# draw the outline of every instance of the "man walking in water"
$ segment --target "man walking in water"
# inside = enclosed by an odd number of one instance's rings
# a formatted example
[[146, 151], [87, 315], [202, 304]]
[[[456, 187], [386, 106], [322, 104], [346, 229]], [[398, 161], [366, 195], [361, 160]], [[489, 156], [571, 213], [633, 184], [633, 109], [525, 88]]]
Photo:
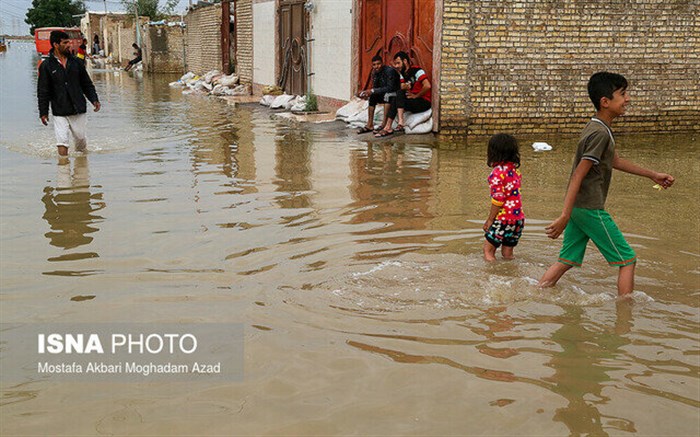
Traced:
[[48, 124], [49, 103], [54, 117], [54, 129], [59, 156], [67, 156], [70, 133], [74, 137], [76, 151], [86, 151], [86, 105], [85, 96], [92, 103], [95, 112], [99, 111], [101, 106], [94, 86], [84, 66], [70, 51], [70, 36], [63, 31], [52, 31], [50, 35], [51, 50], [48, 58], [39, 66], [38, 88], [37, 93], [40, 119], [44, 126]]

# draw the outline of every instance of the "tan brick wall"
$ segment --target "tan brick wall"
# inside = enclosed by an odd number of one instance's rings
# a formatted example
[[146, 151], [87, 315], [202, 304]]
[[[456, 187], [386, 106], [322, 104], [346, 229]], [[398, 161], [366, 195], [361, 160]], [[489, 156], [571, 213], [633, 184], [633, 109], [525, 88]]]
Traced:
[[632, 106], [616, 127], [617, 131], [665, 131], [700, 130], [700, 7], [696, 0], [610, 0], [603, 4], [586, 0], [556, 0], [480, 1], [444, 0], [442, 61], [440, 90], [441, 100], [440, 132], [450, 134], [489, 134], [498, 131], [542, 133], [554, 131], [568, 133], [579, 132], [583, 122], [594, 110], [586, 91], [587, 79], [595, 72], [605, 70], [622, 73], [630, 83]]
[[252, 0], [236, 0], [235, 5], [236, 9], [237, 54], [236, 53], [237, 60], [236, 73], [239, 75], [241, 83], [252, 83], [253, 77], [253, 17]]
[[[134, 57], [132, 44], [136, 42], [136, 20], [134, 16], [127, 14], [110, 14], [101, 16], [100, 26], [104, 31], [101, 35], [101, 44], [107, 56], [112, 56], [113, 63], [119, 63], [123, 65]], [[139, 20], [142, 24], [150, 20], [146, 17], [139, 17]]]
[[152, 26], [147, 25], [142, 27], [142, 33], [144, 41], [142, 50], [143, 54], [143, 62], [145, 71], [153, 73], [183, 73], [185, 68], [184, 59], [184, 34], [185, 30], [179, 26], [170, 27], [166, 25]]
[[185, 34], [185, 59], [186, 69], [197, 74], [202, 74], [215, 69], [222, 70], [221, 29], [222, 10], [220, 3], [212, 5], [205, 6], [189, 11], [185, 18], [186, 27]]

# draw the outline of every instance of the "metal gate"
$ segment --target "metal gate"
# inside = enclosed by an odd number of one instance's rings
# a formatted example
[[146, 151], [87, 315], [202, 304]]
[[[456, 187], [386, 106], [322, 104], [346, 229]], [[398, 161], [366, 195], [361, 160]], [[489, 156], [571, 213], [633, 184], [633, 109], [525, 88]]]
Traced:
[[287, 94], [302, 95], [307, 92], [307, 54], [306, 37], [308, 30], [308, 24], [307, 13], [304, 9], [305, 0], [280, 0], [279, 9], [279, 65], [281, 66], [279, 84]]

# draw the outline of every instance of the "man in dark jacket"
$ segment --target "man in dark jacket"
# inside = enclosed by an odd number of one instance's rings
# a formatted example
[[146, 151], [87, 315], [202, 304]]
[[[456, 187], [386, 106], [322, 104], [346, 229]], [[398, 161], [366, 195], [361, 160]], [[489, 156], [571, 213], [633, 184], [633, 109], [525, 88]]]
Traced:
[[38, 89], [37, 93], [40, 118], [44, 125], [48, 124], [49, 103], [54, 117], [54, 128], [59, 155], [67, 157], [70, 133], [74, 138], [76, 150], [86, 151], [86, 105], [85, 96], [92, 103], [95, 112], [99, 111], [101, 106], [93, 84], [84, 66], [70, 51], [70, 39], [68, 34], [62, 31], [52, 31], [50, 35], [50, 41], [52, 48], [47, 59], [41, 63], [39, 68]]
[[398, 72], [393, 68], [383, 64], [382, 56], [376, 55], [372, 59], [373, 87], [368, 90], [364, 90], [358, 94], [362, 98], [369, 97], [368, 120], [366, 125], [358, 130], [358, 134], [372, 132], [373, 130], [375, 108], [378, 103], [384, 104], [384, 120], [377, 132], [383, 130], [387, 119], [387, 114], [392, 104], [396, 98], [397, 92], [400, 88], [400, 77]]

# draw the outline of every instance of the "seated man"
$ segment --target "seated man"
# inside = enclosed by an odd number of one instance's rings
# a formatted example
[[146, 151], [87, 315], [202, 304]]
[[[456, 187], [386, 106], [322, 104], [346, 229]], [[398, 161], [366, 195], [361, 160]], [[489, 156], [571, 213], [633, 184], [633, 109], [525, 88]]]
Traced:
[[400, 78], [398, 72], [393, 68], [383, 64], [382, 56], [376, 55], [372, 59], [373, 88], [361, 92], [357, 95], [362, 98], [369, 97], [368, 120], [366, 125], [358, 130], [358, 134], [372, 132], [374, 127], [374, 117], [376, 105], [381, 102], [384, 106], [384, 120], [380, 128], [376, 132], [381, 131], [385, 126], [387, 119], [387, 114], [392, 103], [395, 99], [400, 86]]
[[375, 134], [376, 138], [390, 135], [394, 133], [392, 126], [394, 120], [398, 114], [399, 123], [395, 131], [403, 131], [405, 122], [404, 119], [404, 112], [419, 113], [431, 109], [431, 85], [426, 72], [420, 67], [415, 65], [411, 66], [409, 57], [406, 52], [400, 51], [394, 56], [394, 66], [401, 74], [401, 89], [397, 94], [395, 101], [391, 106], [388, 113], [385, 128], [381, 131]]
[[135, 58], [128, 62], [127, 66], [125, 67], [125, 71], [128, 71], [139, 62], [141, 62], [142, 58], [142, 51], [140, 47], [135, 43], [133, 43], [132, 46], [135, 50], [133, 54], [135, 55]]

